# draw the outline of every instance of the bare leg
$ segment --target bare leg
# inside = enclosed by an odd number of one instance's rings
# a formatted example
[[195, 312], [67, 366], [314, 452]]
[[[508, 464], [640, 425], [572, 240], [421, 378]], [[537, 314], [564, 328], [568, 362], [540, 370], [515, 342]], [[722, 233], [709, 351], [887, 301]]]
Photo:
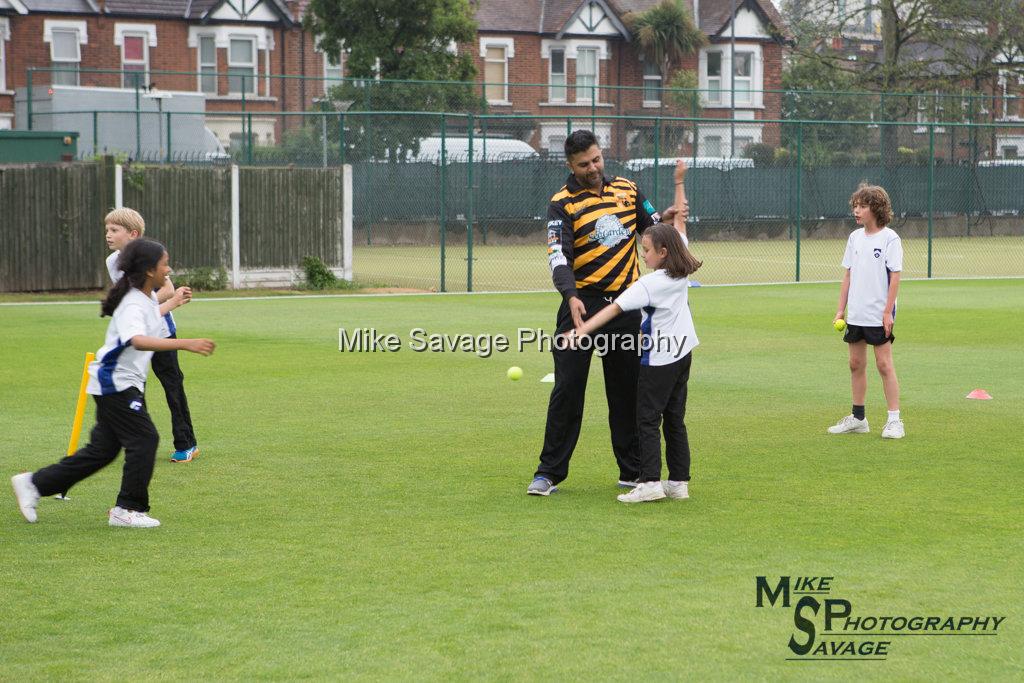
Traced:
[[852, 403], [855, 405], [864, 405], [865, 401], [867, 386], [866, 371], [866, 361], [867, 357], [866, 350], [867, 343], [864, 340], [848, 344], [849, 348], [849, 362], [851, 373]]
[[874, 351], [877, 368], [882, 380], [884, 393], [889, 411], [899, 410], [899, 386], [893, 362], [891, 343], [887, 342], [874, 347]]

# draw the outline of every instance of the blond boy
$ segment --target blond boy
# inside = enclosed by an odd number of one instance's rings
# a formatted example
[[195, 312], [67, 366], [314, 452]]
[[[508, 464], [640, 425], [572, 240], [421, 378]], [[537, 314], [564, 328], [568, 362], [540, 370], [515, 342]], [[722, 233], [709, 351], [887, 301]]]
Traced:
[[[171, 462], [190, 462], [199, 452], [191, 420], [188, 403], [183, 384], [184, 378], [178, 360], [177, 351], [160, 351], [154, 353], [151, 363], [154, 372], [163, 387], [171, 415], [175, 452], [170, 455]], [[112, 252], [106, 260], [106, 266], [112, 282], [116, 282], [123, 276], [117, 262], [120, 252], [129, 242], [142, 236], [145, 231], [145, 222], [140, 213], [126, 206], [110, 211], [105, 218], [105, 234], [107, 245]], [[163, 321], [163, 337], [176, 339], [176, 326], [171, 311], [190, 302], [192, 293], [189, 287], [174, 288], [169, 276], [162, 288], [154, 293]]]

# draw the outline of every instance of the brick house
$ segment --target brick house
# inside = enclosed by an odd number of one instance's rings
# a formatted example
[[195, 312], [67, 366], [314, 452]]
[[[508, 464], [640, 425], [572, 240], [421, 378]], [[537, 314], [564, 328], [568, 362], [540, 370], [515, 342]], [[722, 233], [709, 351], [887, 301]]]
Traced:
[[[271, 112], [307, 111], [324, 95], [324, 77], [340, 78], [340, 67], [331, 64], [315, 49], [314, 39], [297, 21], [308, 0], [0, 0], [0, 128], [27, 128], [26, 122], [14, 120], [15, 89], [26, 87], [28, 67], [50, 67], [66, 69], [60, 72], [35, 71], [32, 86], [108, 88], [133, 88], [136, 82], [162, 90], [205, 94], [206, 124], [225, 146], [242, 133], [243, 123], [237, 112], [252, 112], [252, 134], [261, 145], [279, 140], [283, 121]], [[309, 76], [312, 80], [278, 77], [282, 74]], [[196, 74], [163, 74], [158, 71], [200, 72]], [[114, 73], [91, 73], [88, 69], [107, 69]]]
[[[251, 115], [253, 137], [260, 145], [279, 142], [283, 129], [299, 123], [280, 114], [312, 110], [324, 93], [324, 78], [341, 78], [342, 67], [330, 63], [315, 48], [315, 39], [300, 24], [309, 0], [0, 0], [0, 128], [28, 128], [27, 121], [16, 121], [15, 89], [27, 86], [27, 68], [60, 67], [62, 72], [33, 71], [33, 86], [132, 89], [137, 82], [164, 91], [205, 95], [206, 125], [226, 147], [246, 134], [242, 110]], [[595, 132], [621, 155], [634, 143], [652, 135], [656, 116], [681, 115], [675, 103], [663, 101], [661, 74], [637, 55], [622, 19], [628, 12], [648, 10], [660, 0], [473, 0], [479, 33], [474, 44], [458, 47], [474, 54], [489, 112], [559, 117], [532, 121], [528, 141], [541, 150], [559, 149], [568, 117], [582, 119], [592, 113], [651, 117], [623, 124], [595, 121]], [[732, 118], [730, 73], [735, 73], [735, 117], [751, 124], [701, 124], [697, 136], [701, 156], [728, 156], [733, 135], [738, 153], [750, 142], [778, 142], [778, 127], [757, 125], [758, 120], [780, 118], [779, 88], [785, 27], [770, 0], [736, 0], [736, 69], [730, 69], [730, 0], [687, 0], [710, 43], [682, 66], [699, 74], [701, 117]], [[166, 74], [159, 71], [199, 72], [191, 74]], [[108, 69], [111, 73], [91, 73], [89, 69]]]
[[[538, 120], [537, 132], [531, 142], [541, 149], [557, 151], [565, 138], [566, 118], [589, 119], [590, 115], [686, 116], [673, 102], [663, 101], [662, 78], [657, 65], [644, 62], [631, 42], [623, 17], [630, 12], [643, 12], [661, 0], [525, 0], [513, 4], [500, 0], [479, 0], [475, 3], [478, 26], [478, 44], [469, 47], [474, 54], [490, 112], [560, 117]], [[730, 69], [731, 17], [730, 0], [686, 0], [709, 44], [683, 63], [682, 68], [697, 73], [701, 90], [700, 117], [732, 119], [730, 74], [735, 74], [735, 119], [755, 121], [780, 117], [780, 89], [783, 49], [787, 34], [782, 19], [770, 0], [736, 0], [735, 69]], [[746, 144], [760, 142], [778, 143], [778, 127], [755, 124], [701, 124], [698, 131], [699, 153], [703, 156], [730, 156], [730, 142], [735, 134], [737, 156]], [[654, 118], [628, 124], [596, 120], [593, 127], [602, 142], [621, 157], [638, 137], [654, 126]], [[529, 83], [537, 86], [507, 86], [502, 83]]]

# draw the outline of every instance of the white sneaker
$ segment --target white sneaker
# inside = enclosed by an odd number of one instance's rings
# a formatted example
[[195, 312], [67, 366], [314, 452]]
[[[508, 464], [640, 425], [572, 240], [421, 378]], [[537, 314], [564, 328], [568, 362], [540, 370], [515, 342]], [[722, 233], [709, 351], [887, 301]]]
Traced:
[[134, 511], [115, 506], [108, 512], [108, 522], [110, 526], [121, 527], [151, 528], [160, 526], [160, 522], [144, 512]]
[[683, 481], [677, 482], [668, 480], [661, 483], [666, 497], [673, 499], [688, 499], [688, 482]]
[[897, 419], [887, 422], [881, 433], [882, 438], [899, 439], [905, 437], [905, 432], [904, 425], [902, 420]]
[[846, 416], [835, 425], [828, 428], [828, 433], [834, 434], [853, 433], [867, 433], [870, 431], [867, 419], [856, 419], [852, 414]]
[[629, 503], [634, 503], [654, 501], [664, 499], [666, 496], [660, 481], [654, 481], [652, 482], [640, 482], [637, 486], [627, 493], [616, 496], [620, 502]]
[[30, 523], [35, 523], [37, 520], [36, 506], [40, 498], [40, 494], [32, 481], [32, 473], [26, 472], [12, 476], [11, 482], [19, 507], [21, 513], [26, 520]]

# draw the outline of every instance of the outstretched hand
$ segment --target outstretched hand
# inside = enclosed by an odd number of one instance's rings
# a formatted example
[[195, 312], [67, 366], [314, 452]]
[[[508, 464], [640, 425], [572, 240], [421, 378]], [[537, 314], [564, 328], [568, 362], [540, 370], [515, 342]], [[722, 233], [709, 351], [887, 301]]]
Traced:
[[571, 297], [568, 302], [569, 307], [573, 322], [574, 328], [579, 328], [584, 322], [583, 318], [586, 314], [586, 308], [582, 301], [577, 297]]

